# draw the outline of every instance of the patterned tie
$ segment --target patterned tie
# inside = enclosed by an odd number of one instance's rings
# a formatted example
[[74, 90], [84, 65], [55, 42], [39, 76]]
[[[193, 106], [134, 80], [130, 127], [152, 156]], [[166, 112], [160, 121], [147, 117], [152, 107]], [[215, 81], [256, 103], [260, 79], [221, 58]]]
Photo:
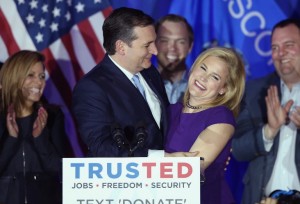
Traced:
[[136, 87], [140, 92], [145, 99], [146, 99], [145, 95], [145, 91], [141, 83], [140, 82], [139, 77], [136, 73], [132, 78], [133, 81]]

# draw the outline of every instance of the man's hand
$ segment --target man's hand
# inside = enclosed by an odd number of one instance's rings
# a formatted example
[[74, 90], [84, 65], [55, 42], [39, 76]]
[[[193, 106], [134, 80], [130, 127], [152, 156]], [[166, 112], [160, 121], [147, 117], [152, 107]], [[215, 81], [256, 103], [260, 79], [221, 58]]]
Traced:
[[[268, 122], [265, 127], [265, 135], [267, 139], [274, 139], [274, 138], [282, 125], [286, 123], [286, 121], [290, 119], [289, 118], [288, 114], [293, 104], [293, 100], [290, 100], [283, 106], [282, 107], [278, 96], [278, 91], [276, 86], [271, 86], [268, 90], [268, 94], [265, 99], [266, 103], [267, 109]], [[300, 121], [299, 119], [299, 123], [300, 125]]]

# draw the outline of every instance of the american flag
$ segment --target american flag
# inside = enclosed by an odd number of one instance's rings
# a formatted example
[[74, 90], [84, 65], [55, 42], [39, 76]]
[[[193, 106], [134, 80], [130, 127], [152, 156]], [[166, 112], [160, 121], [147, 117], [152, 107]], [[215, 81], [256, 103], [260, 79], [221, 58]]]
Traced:
[[103, 58], [105, 52], [102, 46], [103, 39], [102, 30], [102, 25], [105, 18], [109, 15], [112, 10], [108, 0], [4, 0], [0, 0], [0, 61], [4, 61], [11, 55], [20, 50], [26, 49], [31, 50], [36, 50], [42, 52], [46, 58], [47, 83], [44, 95], [48, 102], [60, 105], [65, 115], [66, 129], [75, 157], [79, 157], [83, 156], [83, 150], [80, 144], [71, 111], [71, 100], [72, 90], [77, 81]]

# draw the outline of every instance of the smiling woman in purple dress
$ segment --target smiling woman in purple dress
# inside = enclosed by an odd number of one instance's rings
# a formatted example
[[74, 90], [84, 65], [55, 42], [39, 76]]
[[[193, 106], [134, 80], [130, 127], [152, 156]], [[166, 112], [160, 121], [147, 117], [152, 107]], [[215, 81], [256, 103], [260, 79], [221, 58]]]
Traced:
[[230, 153], [230, 141], [235, 129], [235, 118], [238, 114], [239, 110], [239, 105], [243, 94], [245, 83], [245, 72], [242, 60], [238, 54], [232, 49], [220, 47], [216, 47], [207, 50], [200, 54], [194, 63], [190, 72], [188, 83], [188, 87], [185, 94], [183, 103], [177, 103], [169, 107], [169, 118], [170, 124], [165, 146], [166, 156], [192, 156], [185, 152], [193, 152], [198, 156], [204, 158], [205, 175], [206, 179], [204, 183], [201, 187], [201, 204], [224, 204], [235, 203], [224, 177], [224, 170], [226, 161]]

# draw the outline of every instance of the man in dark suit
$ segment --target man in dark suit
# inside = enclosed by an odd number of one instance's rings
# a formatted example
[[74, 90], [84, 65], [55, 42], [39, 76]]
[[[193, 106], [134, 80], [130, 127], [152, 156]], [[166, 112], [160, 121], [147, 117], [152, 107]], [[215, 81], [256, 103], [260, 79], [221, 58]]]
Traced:
[[248, 81], [245, 92], [244, 100], [242, 101], [240, 114], [237, 120], [237, 128], [232, 143], [233, 154], [237, 160], [244, 161], [249, 161], [249, 165], [243, 181], [245, 186], [242, 204], [249, 204], [259, 203], [263, 198], [268, 196], [272, 191], [279, 190], [300, 189], [300, 102], [300, 20], [288, 19], [280, 22], [275, 25], [272, 31], [272, 58], [277, 72], [256, 80]]
[[[147, 156], [149, 149], [163, 149], [164, 139], [167, 128], [166, 109], [169, 104], [162, 80], [158, 71], [151, 63], [151, 56], [157, 54], [157, 50], [154, 43], [156, 38], [153, 19], [139, 10], [125, 7], [113, 10], [110, 16], [105, 19], [103, 26], [104, 46], [107, 52], [103, 60], [81, 79], [75, 87], [73, 93], [73, 111], [78, 125], [78, 129], [81, 136], [88, 149], [88, 156], [103, 157]], [[134, 82], [134, 77], [139, 78]]]

